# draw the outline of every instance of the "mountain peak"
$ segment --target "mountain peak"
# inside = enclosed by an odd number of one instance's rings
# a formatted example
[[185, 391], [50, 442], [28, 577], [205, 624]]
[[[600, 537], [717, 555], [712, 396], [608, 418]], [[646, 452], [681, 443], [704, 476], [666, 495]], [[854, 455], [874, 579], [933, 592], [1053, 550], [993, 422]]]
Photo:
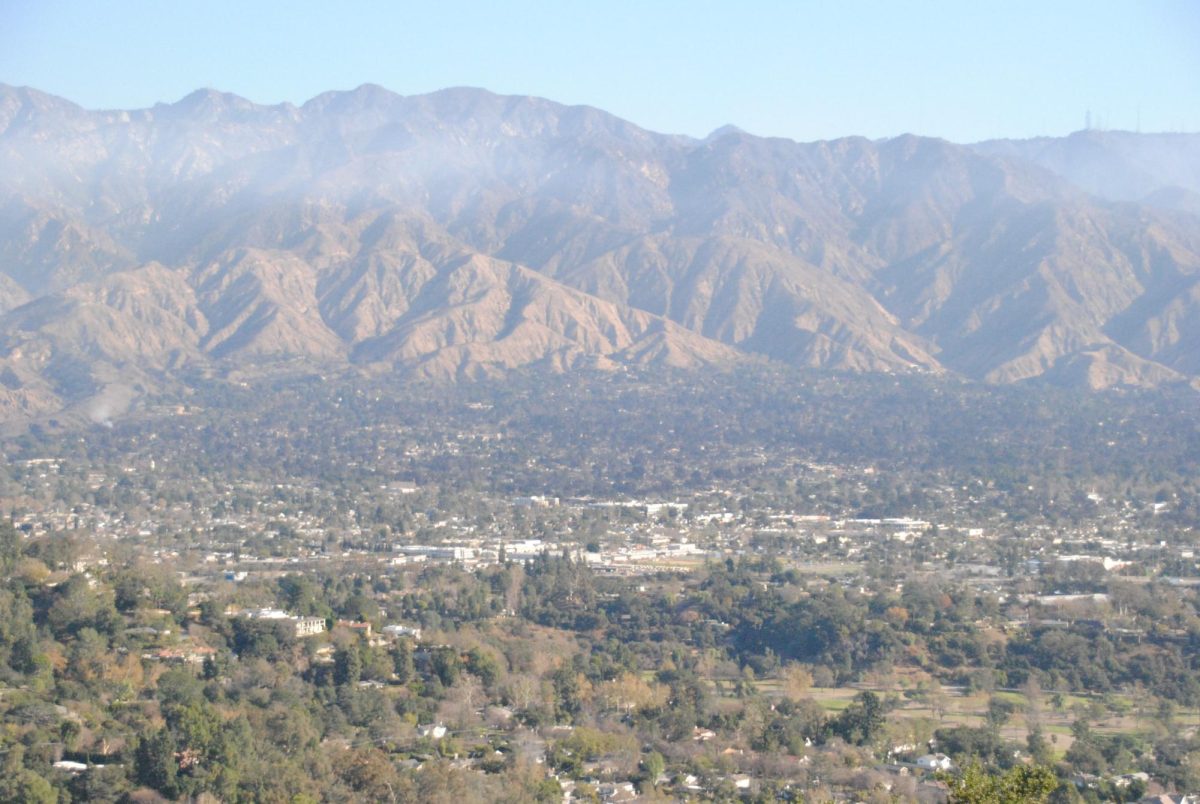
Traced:
[[703, 142], [711, 142], [728, 137], [740, 137], [751, 136], [744, 130], [732, 124], [726, 124], [715, 129], [704, 138]]
[[84, 114], [84, 109], [65, 99], [27, 87], [19, 87], [0, 83], [0, 134], [24, 120], [44, 119], [49, 116], [65, 114], [69, 115]]
[[372, 83], [364, 83], [351, 90], [335, 90], [322, 93], [306, 101], [300, 108], [305, 112], [321, 113], [325, 112], [342, 113], [391, 107], [405, 98], [382, 86]]
[[210, 88], [202, 88], [192, 92], [176, 102], [165, 106], [171, 115], [204, 120], [212, 120], [227, 114], [248, 112], [258, 108], [256, 104], [240, 96]]
[[366, 82], [343, 94], [365, 102], [391, 101], [402, 96], [378, 84]]

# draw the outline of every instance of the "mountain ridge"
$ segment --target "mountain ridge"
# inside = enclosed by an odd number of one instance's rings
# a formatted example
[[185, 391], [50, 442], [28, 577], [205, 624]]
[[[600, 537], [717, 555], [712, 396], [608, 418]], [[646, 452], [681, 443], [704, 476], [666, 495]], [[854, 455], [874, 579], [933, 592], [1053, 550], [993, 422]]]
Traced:
[[[967, 146], [911, 135], [873, 142], [857, 136], [806, 144], [722, 127], [703, 139], [654, 133], [598, 109], [465, 87], [405, 97], [375, 85], [318, 95], [301, 105], [262, 105], [210, 89], [143, 110], [93, 112], [36, 90], [0, 85], [0, 372], [11, 379], [0, 407], [14, 415], [53, 410], [104, 383], [80, 380], [90, 371], [138, 373], [145, 388], [187, 366], [242, 368], [266, 360], [301, 360], [449, 379], [493, 374], [521, 366], [724, 365], [744, 357], [833, 369], [951, 373], [986, 382], [1046, 381], [1102, 387], [1196, 381], [1200, 310], [1200, 219], [1183, 207], [1192, 189], [1164, 183], [1197, 167], [1140, 172], [1139, 199], [1124, 198], [1133, 145], [1089, 147], [1089, 189], [1071, 175], [1063, 144], [996, 141]], [[1110, 151], [1114, 184], [1108, 193], [1095, 180]], [[1158, 143], [1143, 163], [1162, 168], [1165, 152]], [[1139, 202], [1146, 196], [1183, 199], [1178, 206]], [[1190, 139], [1175, 154], [1191, 160]]]

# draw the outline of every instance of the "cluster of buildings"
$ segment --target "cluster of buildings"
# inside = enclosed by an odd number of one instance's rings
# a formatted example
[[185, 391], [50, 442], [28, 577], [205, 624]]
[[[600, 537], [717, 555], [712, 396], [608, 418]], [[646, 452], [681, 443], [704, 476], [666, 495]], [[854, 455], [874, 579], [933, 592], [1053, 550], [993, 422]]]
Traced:
[[[1109, 572], [1159, 572], [1169, 576], [1200, 577], [1200, 563], [1190, 540], [1159, 536], [1152, 524], [1170, 509], [1169, 501], [1138, 505], [1093, 493], [1082, 503], [1095, 509], [1090, 519], [1067, 525], [1031, 524], [1018, 528], [983, 504], [986, 487], [929, 489], [943, 522], [911, 517], [849, 517], [775, 507], [758, 499], [751, 508], [739, 494], [721, 488], [695, 493], [684, 499], [579, 498], [533, 495], [475, 500], [488, 508], [489, 516], [470, 518], [422, 504], [422, 490], [414, 483], [392, 479], [349, 499], [307, 484], [239, 480], [194, 482], [155, 469], [155, 459], [143, 456], [115, 468], [77, 467], [55, 458], [30, 459], [14, 466], [10, 498], [16, 526], [30, 537], [51, 531], [151, 543], [162, 559], [182, 563], [182, 551], [202, 552], [202, 573], [266, 573], [279, 566], [349, 559], [403, 564], [441, 562], [473, 567], [509, 560], [527, 560], [543, 552], [569, 550], [601, 572], [615, 574], [689, 570], [710, 559], [760, 553], [798, 562], [860, 562], [900, 555], [921, 561], [996, 564], [997, 546], [1015, 532], [1026, 551], [1020, 566], [1005, 570], [1023, 576], [1039, 575], [1046, 566], [1071, 562]], [[867, 483], [871, 469], [815, 466], [800, 467], [812, 477], [837, 477], [858, 472]], [[410, 512], [403, 528], [379, 525], [380, 512], [400, 507]]]
[[298, 639], [317, 635], [323, 633], [327, 630], [327, 621], [323, 618], [317, 617], [293, 615], [279, 609], [271, 608], [262, 608], [245, 611], [233, 610], [227, 610], [226, 614], [230, 616], [241, 617], [252, 620], [281, 622], [287, 624]]

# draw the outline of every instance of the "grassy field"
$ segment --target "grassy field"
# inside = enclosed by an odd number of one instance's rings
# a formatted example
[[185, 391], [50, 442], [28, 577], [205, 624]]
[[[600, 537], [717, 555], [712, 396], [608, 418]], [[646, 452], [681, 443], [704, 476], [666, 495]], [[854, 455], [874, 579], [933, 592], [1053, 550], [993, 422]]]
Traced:
[[[991, 694], [1014, 705], [1015, 712], [1000, 730], [1003, 738], [1019, 744], [1024, 744], [1032, 719], [1040, 723], [1041, 730], [1057, 755], [1065, 754], [1072, 742], [1071, 725], [1080, 717], [1085, 717], [1094, 731], [1102, 733], [1151, 734], [1165, 727], [1152, 707], [1139, 712], [1132, 696], [1116, 694], [1091, 696], [1073, 693], [1042, 692], [1033, 708], [1026, 693], [1013, 690], [1000, 690]], [[902, 678], [891, 684], [873, 684], [829, 688], [815, 687], [809, 689], [806, 695], [832, 714], [844, 710], [861, 691], [869, 689], [883, 696], [895, 694], [899, 699], [899, 705], [888, 717], [903, 732], [919, 734], [937, 729], [958, 726], [980, 726], [985, 725], [990, 694], [953, 687], [945, 687], [930, 695], [905, 696], [915, 687]], [[1200, 727], [1200, 710], [1177, 708], [1172, 715], [1172, 727], [1190, 730]], [[756, 680], [757, 692], [769, 697], [778, 697], [784, 694], [780, 682], [774, 679]]]

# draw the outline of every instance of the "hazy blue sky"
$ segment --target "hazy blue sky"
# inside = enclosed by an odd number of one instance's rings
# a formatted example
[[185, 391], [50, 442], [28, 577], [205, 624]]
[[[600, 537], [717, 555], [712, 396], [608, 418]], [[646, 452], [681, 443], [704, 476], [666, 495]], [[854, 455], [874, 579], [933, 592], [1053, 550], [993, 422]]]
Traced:
[[1082, 128], [1089, 108], [1093, 122], [1109, 128], [1200, 131], [1200, 3], [1195, 0], [1009, 0], [826, 2], [667, 2], [610, 0], [523, 2], [407, 2], [272, 0], [0, 0], [0, 83], [34, 86], [92, 108], [135, 108], [178, 99], [202, 85], [230, 91], [260, 103], [301, 102], [323, 91], [373, 82], [405, 95], [464, 85], [601, 107], [653, 130], [700, 135], [729, 122], [758, 134], [808, 140], [856, 134], [878, 137], [910, 132], [967, 141], [997, 136], [1059, 135]]

